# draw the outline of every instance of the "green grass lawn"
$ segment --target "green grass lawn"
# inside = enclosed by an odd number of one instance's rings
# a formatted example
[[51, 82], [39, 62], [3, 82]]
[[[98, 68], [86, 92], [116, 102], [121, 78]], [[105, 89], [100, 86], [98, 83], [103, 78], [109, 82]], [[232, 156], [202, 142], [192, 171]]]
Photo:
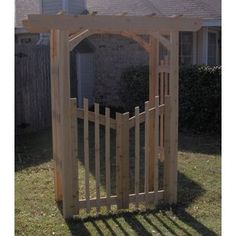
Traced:
[[[15, 221], [16, 235], [116, 235], [221, 235], [221, 171], [220, 142], [216, 137], [185, 134], [180, 134], [180, 141], [178, 157], [178, 205], [172, 208], [165, 208], [130, 211], [126, 211], [117, 213], [104, 214], [97, 217], [81, 215], [82, 219], [78, 219], [67, 222], [64, 221], [60, 209], [54, 201], [54, 193], [52, 163], [51, 134], [49, 130], [47, 130], [34, 134], [18, 136], [16, 139], [16, 163], [15, 186]], [[83, 162], [80, 157], [79, 161], [81, 165], [80, 173], [83, 173]], [[90, 170], [93, 178], [94, 169], [93, 164]], [[103, 175], [101, 181], [103, 184]]]

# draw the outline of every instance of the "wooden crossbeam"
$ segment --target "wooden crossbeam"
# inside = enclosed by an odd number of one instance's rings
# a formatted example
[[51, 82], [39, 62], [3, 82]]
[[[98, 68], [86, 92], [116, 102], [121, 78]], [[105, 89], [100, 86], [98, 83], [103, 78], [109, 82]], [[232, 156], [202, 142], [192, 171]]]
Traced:
[[28, 15], [28, 20], [24, 20], [23, 23], [24, 26], [28, 31], [37, 33], [48, 32], [52, 29], [56, 29], [65, 30], [72, 32], [79, 31], [83, 29], [98, 30], [116, 30], [133, 32], [146, 34], [151, 32], [162, 31], [196, 31], [200, 29], [202, 22], [200, 19], [179, 17], [178, 18], [153, 16], [154, 17], [144, 16], [128, 16], [96, 15], [80, 15], [76, 16], [66, 15]]
[[70, 50], [71, 52], [75, 47], [77, 45], [83, 40], [88, 37], [95, 34], [117, 34], [134, 40], [135, 41], [149, 53], [150, 51], [150, 45], [140, 36], [134, 33], [125, 31], [106, 31], [96, 30], [98, 31], [90, 30], [84, 30], [72, 35], [69, 40], [69, 44]]

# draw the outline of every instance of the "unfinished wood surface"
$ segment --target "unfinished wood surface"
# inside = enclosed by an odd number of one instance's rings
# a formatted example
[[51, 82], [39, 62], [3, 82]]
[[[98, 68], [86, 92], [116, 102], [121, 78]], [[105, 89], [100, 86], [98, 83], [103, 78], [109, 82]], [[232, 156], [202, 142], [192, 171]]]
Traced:
[[107, 206], [108, 212], [111, 208], [110, 198], [111, 194], [111, 185], [110, 178], [111, 180], [110, 171], [110, 109], [106, 107], [105, 112], [105, 148], [105, 160], [106, 178], [106, 184], [107, 202]]
[[77, 111], [77, 100], [76, 98], [72, 98], [70, 99], [71, 107], [71, 142], [72, 162], [71, 168], [72, 176], [72, 180], [73, 180], [71, 188], [72, 188], [72, 191], [73, 201], [77, 210], [78, 206], [77, 207], [79, 197], [78, 194], [78, 138]]
[[60, 154], [58, 139], [57, 137], [58, 133], [57, 129], [58, 125], [58, 121], [53, 114], [58, 113], [57, 102], [56, 98], [57, 90], [57, 83], [58, 79], [57, 68], [58, 67], [57, 62], [57, 54], [55, 46], [56, 46], [58, 42], [58, 38], [55, 31], [51, 31], [50, 45], [50, 49], [51, 69], [51, 93], [52, 97], [51, 100], [52, 120], [52, 138], [53, 150], [54, 170], [54, 176], [55, 196], [55, 200], [58, 201], [62, 201], [62, 190], [61, 175], [59, 157], [59, 152]]
[[84, 108], [84, 154], [85, 172], [85, 191], [86, 207], [88, 214], [90, 210], [90, 191], [89, 187], [90, 183], [89, 178], [89, 141], [89, 130], [88, 113], [88, 99], [84, 98], [83, 100]]
[[145, 102], [145, 177], [144, 190], [146, 195], [145, 202], [147, 204], [148, 204], [148, 200], [147, 196], [149, 191], [149, 102]]
[[126, 37], [135, 41], [149, 53], [150, 51], [150, 47], [148, 43], [140, 36], [134, 33], [126, 31], [116, 31], [108, 30], [110, 31], [92, 30], [83, 30], [85, 31], [80, 31], [80, 32], [74, 35], [74, 37], [71, 37], [69, 41], [70, 50], [72, 51], [81, 41], [90, 36], [96, 34], [115, 34], [120, 35]]
[[68, 31], [59, 31], [59, 51], [58, 49], [59, 63], [58, 69], [59, 71], [59, 95], [57, 99], [61, 100], [60, 101], [60, 127], [61, 141], [60, 146], [61, 144], [62, 164], [62, 178], [63, 200], [63, 215], [65, 218], [69, 218], [73, 216], [76, 212], [76, 203], [73, 197], [73, 178], [71, 168], [72, 170], [73, 160], [71, 148], [71, 121], [70, 98], [70, 83], [69, 58], [68, 35]]
[[123, 196], [122, 187], [122, 174], [121, 167], [122, 149], [122, 116], [120, 113], [116, 113], [116, 185], [117, 203], [117, 207], [118, 209], [122, 209], [122, 194]]
[[170, 154], [168, 164], [169, 162], [169, 178], [167, 186], [168, 198], [169, 204], [173, 204], [177, 202], [177, 162], [178, 140], [178, 92], [179, 88], [178, 85], [179, 81], [178, 66], [179, 52], [178, 54], [179, 48], [179, 33], [175, 31], [173, 31], [170, 35], [171, 45], [170, 66], [171, 70], [170, 75], [170, 114], [171, 112], [170, 119]]
[[[91, 111], [88, 111], [88, 117], [89, 121], [94, 122], [95, 122], [95, 113]], [[99, 115], [100, 125], [101, 125], [105, 126], [106, 124], [106, 119], [104, 115], [100, 114]], [[84, 110], [80, 108], [77, 109], [77, 114], [78, 118], [83, 119], [84, 115]], [[116, 120], [112, 118], [110, 118], [110, 128], [112, 129], [116, 129]]]
[[[157, 94], [157, 67], [159, 59], [159, 40], [151, 36], [150, 37], [150, 46], [151, 50], [149, 56], [149, 105], [152, 109], [155, 105], [155, 97]], [[154, 187], [154, 148], [155, 150], [154, 143], [155, 138], [154, 127], [154, 116], [152, 116], [151, 118], [150, 116], [149, 127], [149, 168], [149, 185], [150, 191], [152, 191]]]
[[156, 33], [151, 33], [151, 36], [159, 40], [162, 45], [169, 51], [170, 49], [170, 41], [166, 38], [159, 32], [154, 32]]
[[117, 152], [117, 177], [116, 175], [117, 181], [117, 191], [118, 201], [117, 205], [118, 209], [124, 209], [129, 207], [129, 198], [128, 200], [129, 192], [129, 113], [119, 114], [118, 112], [116, 116], [117, 126], [117, 136], [116, 140], [117, 148], [116, 146]]
[[128, 112], [123, 114], [122, 115], [122, 127], [121, 125], [122, 131], [121, 137], [122, 145], [122, 155], [120, 156], [121, 160], [122, 184], [122, 208], [129, 208], [129, 114]]
[[140, 181], [139, 182], [140, 178], [140, 129], [139, 112], [139, 107], [135, 107], [135, 191], [136, 197], [135, 202], [135, 206], [138, 207], [138, 197]]
[[165, 149], [164, 153], [165, 157], [164, 162], [164, 189], [166, 192], [164, 197], [166, 202], [169, 203], [169, 191], [171, 179], [170, 178], [171, 174], [170, 171], [171, 171], [170, 167], [171, 165], [170, 160], [171, 160], [170, 156], [171, 154], [170, 145], [171, 136], [170, 138], [171, 133], [170, 128], [170, 96], [166, 96], [165, 101], [166, 99], [165, 120], [165, 138], [164, 143]]
[[180, 17], [173, 17], [151, 16], [130, 16], [98, 15], [80, 15], [76, 16], [68, 15], [28, 15], [28, 19], [23, 21], [23, 26], [30, 32], [35, 32], [39, 33], [44, 32], [48, 32], [52, 29], [56, 29], [65, 30], [72, 32], [89, 29], [94, 30], [114, 30], [135, 32], [140, 34], [152, 32], [173, 31], [196, 31], [200, 29], [203, 22], [199, 19]]
[[[135, 116], [134, 116], [130, 118], [129, 119], [129, 128], [131, 128], [135, 126]], [[149, 109], [149, 113], [150, 119], [154, 119], [155, 113], [155, 107]], [[139, 116], [140, 124], [144, 122], [145, 120], [145, 111], [139, 114]], [[163, 104], [164, 105], [160, 105], [159, 108], [159, 114], [164, 114], [165, 109], [165, 105]]]
[[100, 210], [100, 132], [99, 115], [99, 104], [95, 103], [95, 166], [96, 184], [96, 192], [97, 204], [96, 209], [97, 207], [97, 212], [101, 211]]
[[[145, 193], [139, 193], [137, 197], [138, 201], [141, 203], [145, 202], [145, 197], [146, 197]], [[155, 197], [155, 193], [153, 192], [149, 192], [147, 196], [149, 202], [153, 202]], [[118, 196], [114, 195], [116, 196], [111, 196], [110, 201], [111, 201], [111, 205], [116, 205], [116, 204], [118, 200]], [[129, 202], [131, 203], [135, 203], [136, 195], [137, 194], [129, 194]], [[163, 190], [159, 190], [158, 193], [158, 201], [163, 200], [164, 192]], [[86, 200], [81, 200], [79, 201], [80, 209], [82, 209], [86, 208]], [[101, 206], [105, 206], [107, 198], [102, 196], [100, 200]], [[90, 203], [91, 207], [96, 207], [96, 198], [92, 198], [91, 200], [90, 198]]]
[[[160, 149], [161, 153], [160, 158], [161, 161], [164, 161], [164, 114], [160, 114]], [[164, 71], [160, 73], [159, 79], [160, 81], [159, 80], [160, 87], [159, 92], [160, 90], [159, 98], [160, 98], [159, 100], [160, 104], [164, 104], [164, 73], [165, 73]], [[164, 66], [164, 60], [161, 60], [160, 62], [161, 66]]]
[[154, 191], [155, 195], [154, 202], [155, 205], [158, 205], [158, 194], [159, 176], [159, 141], [159, 98], [157, 95], [155, 98], [155, 155], [154, 172]]
[[[160, 99], [160, 104], [164, 104], [164, 73], [166, 72], [161, 72], [160, 75], [160, 95], [159, 93]], [[164, 60], [161, 60], [161, 66], [165, 65], [164, 64]]]
[[81, 31], [72, 37], [70, 37], [69, 42], [70, 51], [71, 51], [83, 40], [93, 34], [93, 32], [88, 30], [88, 29]]

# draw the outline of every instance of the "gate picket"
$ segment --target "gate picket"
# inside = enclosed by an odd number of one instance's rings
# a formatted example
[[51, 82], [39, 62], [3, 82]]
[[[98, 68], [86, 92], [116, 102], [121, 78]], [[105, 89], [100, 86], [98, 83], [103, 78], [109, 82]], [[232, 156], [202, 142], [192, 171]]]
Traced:
[[110, 199], [111, 192], [110, 177], [110, 110], [111, 109], [107, 108], [105, 110], [105, 159], [106, 165], [105, 163], [106, 175], [106, 183], [107, 201], [107, 206], [108, 212], [111, 208], [111, 204]]
[[138, 199], [139, 187], [140, 169], [140, 128], [139, 111], [139, 107], [135, 107], [135, 206], [138, 207]]
[[148, 200], [149, 184], [148, 177], [149, 179], [149, 103], [147, 100], [145, 103], [145, 188], [144, 186], [145, 194], [145, 203], [148, 204]]
[[89, 214], [90, 208], [90, 196], [89, 185], [90, 187], [89, 180], [89, 131], [88, 114], [88, 99], [84, 98], [83, 102], [84, 104], [84, 153], [85, 171], [85, 189], [86, 205], [86, 209]]
[[99, 115], [99, 104], [95, 103], [95, 163], [96, 187], [96, 198], [97, 200], [96, 202], [97, 214], [100, 210], [100, 132]]

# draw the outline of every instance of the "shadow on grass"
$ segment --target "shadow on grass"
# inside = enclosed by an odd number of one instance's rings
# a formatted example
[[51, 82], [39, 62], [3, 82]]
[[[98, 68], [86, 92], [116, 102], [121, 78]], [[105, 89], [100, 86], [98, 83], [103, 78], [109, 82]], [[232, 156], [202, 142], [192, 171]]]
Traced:
[[[116, 213], [109, 213], [105, 215], [99, 215], [95, 217], [90, 216], [82, 219], [76, 217], [74, 220], [66, 221], [72, 235], [102, 235], [107, 234], [104, 232], [109, 232], [109, 235], [118, 235], [121, 233], [125, 235], [129, 235], [134, 232], [138, 235], [151, 235], [154, 233], [158, 233], [161, 235], [193, 235], [193, 230], [201, 235], [208, 235], [206, 236], [216, 235], [216, 233], [209, 229], [203, 224], [197, 220], [184, 209], [201, 195], [205, 193], [205, 190], [200, 185], [186, 177], [184, 174], [179, 172], [178, 177], [179, 183], [178, 198], [180, 202], [174, 206], [168, 206], [162, 205], [155, 209], [139, 210], [135, 210], [131, 212], [123, 211]], [[93, 230], [91, 230], [91, 226], [93, 226]], [[151, 231], [152, 228], [155, 231]]]
[[221, 153], [221, 137], [219, 136], [213, 136], [201, 134], [195, 134], [188, 132], [184, 132], [186, 133], [180, 133], [179, 136], [179, 151], [197, 153], [212, 155], [220, 155]]
[[42, 164], [51, 160], [52, 158], [52, 140], [51, 129], [47, 129], [39, 132], [35, 133], [20, 135], [15, 137], [15, 170], [18, 171], [32, 166], [36, 166]]
[[[217, 235], [216, 233], [209, 229], [200, 222], [198, 221], [183, 209], [179, 210], [177, 206], [177, 208], [172, 208], [172, 212], [173, 211], [177, 220], [173, 220], [169, 215], [165, 213], [165, 212], [171, 209], [167, 208], [151, 210], [147, 210], [144, 212], [135, 211], [137, 212], [126, 212], [118, 214], [112, 215], [106, 215], [100, 216], [96, 218], [89, 218], [82, 220], [71, 220], [66, 222], [73, 236], [80, 235], [107, 235], [109, 231], [109, 235], [120, 235], [120, 231], [124, 235], [129, 235], [134, 232], [138, 235], [152, 235], [158, 233], [161, 235], [173, 235], [177, 236], [182, 235], [193, 235], [193, 230], [200, 235], [211, 236]], [[125, 225], [119, 222], [120, 218], [125, 221]], [[89, 224], [93, 225], [94, 230], [91, 230], [91, 227], [87, 226]], [[100, 222], [104, 225], [102, 227]], [[154, 216], [155, 220], [152, 219]], [[113, 227], [110, 226], [111, 223]]]

